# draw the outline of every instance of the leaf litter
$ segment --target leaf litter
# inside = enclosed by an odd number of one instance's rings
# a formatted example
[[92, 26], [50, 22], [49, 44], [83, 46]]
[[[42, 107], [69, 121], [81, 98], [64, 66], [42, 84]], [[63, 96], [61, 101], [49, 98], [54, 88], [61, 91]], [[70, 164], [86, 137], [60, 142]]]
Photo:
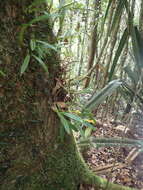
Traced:
[[[143, 189], [143, 152], [140, 152], [139, 148], [131, 147], [126, 147], [117, 146], [113, 147], [109, 147], [91, 148], [87, 151], [83, 153], [83, 156], [90, 168], [98, 175], [111, 181], [112, 182], [130, 187], [139, 189]], [[108, 138], [115, 137], [123, 137], [123, 131], [124, 133], [125, 131], [125, 136], [124, 137], [134, 139], [142, 139], [143, 141], [143, 133], [139, 135], [137, 131], [136, 131], [131, 128], [126, 127], [126, 125], [122, 123], [115, 122], [114, 123], [112, 118], [108, 119], [109, 120], [105, 119], [103, 122], [99, 117], [99, 119], [96, 126], [96, 130], [92, 135], [99, 138], [100, 137]], [[81, 185], [79, 190], [95, 190], [94, 187], [86, 185]], [[143, 128], [143, 122], [141, 125], [142, 125]]]

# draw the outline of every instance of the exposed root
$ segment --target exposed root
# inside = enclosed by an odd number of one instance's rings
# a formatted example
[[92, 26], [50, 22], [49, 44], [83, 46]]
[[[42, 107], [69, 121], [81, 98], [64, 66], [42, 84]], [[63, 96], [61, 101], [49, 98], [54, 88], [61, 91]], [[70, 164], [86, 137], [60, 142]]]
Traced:
[[98, 176], [88, 168], [85, 162], [79, 152], [79, 157], [81, 160], [81, 164], [83, 164], [82, 170], [80, 176], [81, 176], [81, 180], [83, 184], [86, 184], [94, 186], [96, 189], [97, 190], [136, 190], [138, 189], [128, 187], [121, 185], [115, 184], [103, 178]]
[[113, 183], [108, 181], [109, 180], [103, 179], [104, 178], [98, 176], [87, 168], [86, 167], [86, 171], [82, 174], [82, 179], [83, 183], [91, 185], [95, 187], [96, 189], [97, 190], [137, 190], [137, 189], [124, 186], [116, 184]]

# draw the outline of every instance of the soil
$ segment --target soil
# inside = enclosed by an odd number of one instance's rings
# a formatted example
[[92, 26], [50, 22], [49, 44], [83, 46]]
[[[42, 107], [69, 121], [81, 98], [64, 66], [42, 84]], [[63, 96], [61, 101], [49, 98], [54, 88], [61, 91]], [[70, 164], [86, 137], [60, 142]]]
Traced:
[[[139, 190], [143, 189], [143, 154], [138, 147], [122, 147], [118, 146], [110, 147], [105, 147], [105, 146], [98, 148], [90, 148], [86, 153], [86, 155], [84, 152], [84, 157], [90, 168], [94, 171], [100, 176], [109, 180], [115, 183], [139, 189]], [[123, 124], [120, 122], [113, 122], [113, 119], [110, 119], [102, 121], [99, 119], [95, 127], [96, 127], [96, 131], [92, 134], [95, 137], [102, 137], [106, 138], [117, 137], [122, 137], [134, 139], [138, 139], [143, 140], [143, 134], [139, 133], [136, 127], [129, 126], [127, 127], [128, 124]], [[80, 190], [94, 190], [94, 188], [90, 186], [84, 186], [82, 184]], [[143, 122], [141, 125], [140, 123], [140, 128], [142, 127], [143, 129]]]

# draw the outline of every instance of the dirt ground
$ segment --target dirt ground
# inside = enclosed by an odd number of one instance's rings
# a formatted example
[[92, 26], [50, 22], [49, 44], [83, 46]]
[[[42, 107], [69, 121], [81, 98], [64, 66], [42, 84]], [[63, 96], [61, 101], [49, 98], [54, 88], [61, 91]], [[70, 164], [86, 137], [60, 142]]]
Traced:
[[[86, 161], [92, 170], [96, 172], [98, 175], [111, 181], [115, 183], [120, 184], [127, 186], [136, 188], [140, 190], [143, 189], [143, 154], [138, 147], [127, 147], [113, 146], [115, 147], [110, 147], [90, 148], [84, 155]], [[132, 128], [125, 131], [126, 128], [127, 130], [126, 124], [119, 123], [113, 122], [114, 121], [107, 119], [109, 120], [101, 121], [99, 119], [99, 123], [97, 123], [95, 132], [92, 135], [96, 137], [102, 137], [106, 138], [115, 137], [124, 137], [134, 139], [142, 139], [143, 141], [143, 133], [138, 135], [138, 131]], [[82, 186], [82, 184], [80, 190], [94, 190], [94, 188], [92, 187], [86, 186]], [[143, 128], [143, 122], [141, 125], [142, 125]]]

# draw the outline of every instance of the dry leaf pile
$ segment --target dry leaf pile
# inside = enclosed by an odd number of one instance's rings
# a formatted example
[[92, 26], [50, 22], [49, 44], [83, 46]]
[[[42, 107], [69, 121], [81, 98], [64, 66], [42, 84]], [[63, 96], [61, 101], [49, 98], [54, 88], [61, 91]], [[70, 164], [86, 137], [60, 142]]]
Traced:
[[[143, 189], [143, 153], [140, 152], [138, 148], [132, 147], [122, 147], [117, 146], [113, 147], [109, 147], [91, 148], [86, 154], [86, 160], [91, 169], [96, 172], [99, 176], [106, 178], [115, 183], [116, 183], [139, 189]], [[92, 134], [96, 137], [123, 137], [123, 133], [124, 131], [126, 133], [124, 137], [133, 138], [137, 136], [139, 137], [137, 138], [143, 139], [143, 134], [141, 135], [137, 134], [138, 132], [128, 128], [124, 125], [115, 123], [111, 121], [107, 121], [102, 122], [98, 125], [96, 131]], [[93, 187], [85, 186], [81, 186], [80, 190], [94, 190], [94, 188]], [[142, 125], [143, 127], [143, 122]]]

